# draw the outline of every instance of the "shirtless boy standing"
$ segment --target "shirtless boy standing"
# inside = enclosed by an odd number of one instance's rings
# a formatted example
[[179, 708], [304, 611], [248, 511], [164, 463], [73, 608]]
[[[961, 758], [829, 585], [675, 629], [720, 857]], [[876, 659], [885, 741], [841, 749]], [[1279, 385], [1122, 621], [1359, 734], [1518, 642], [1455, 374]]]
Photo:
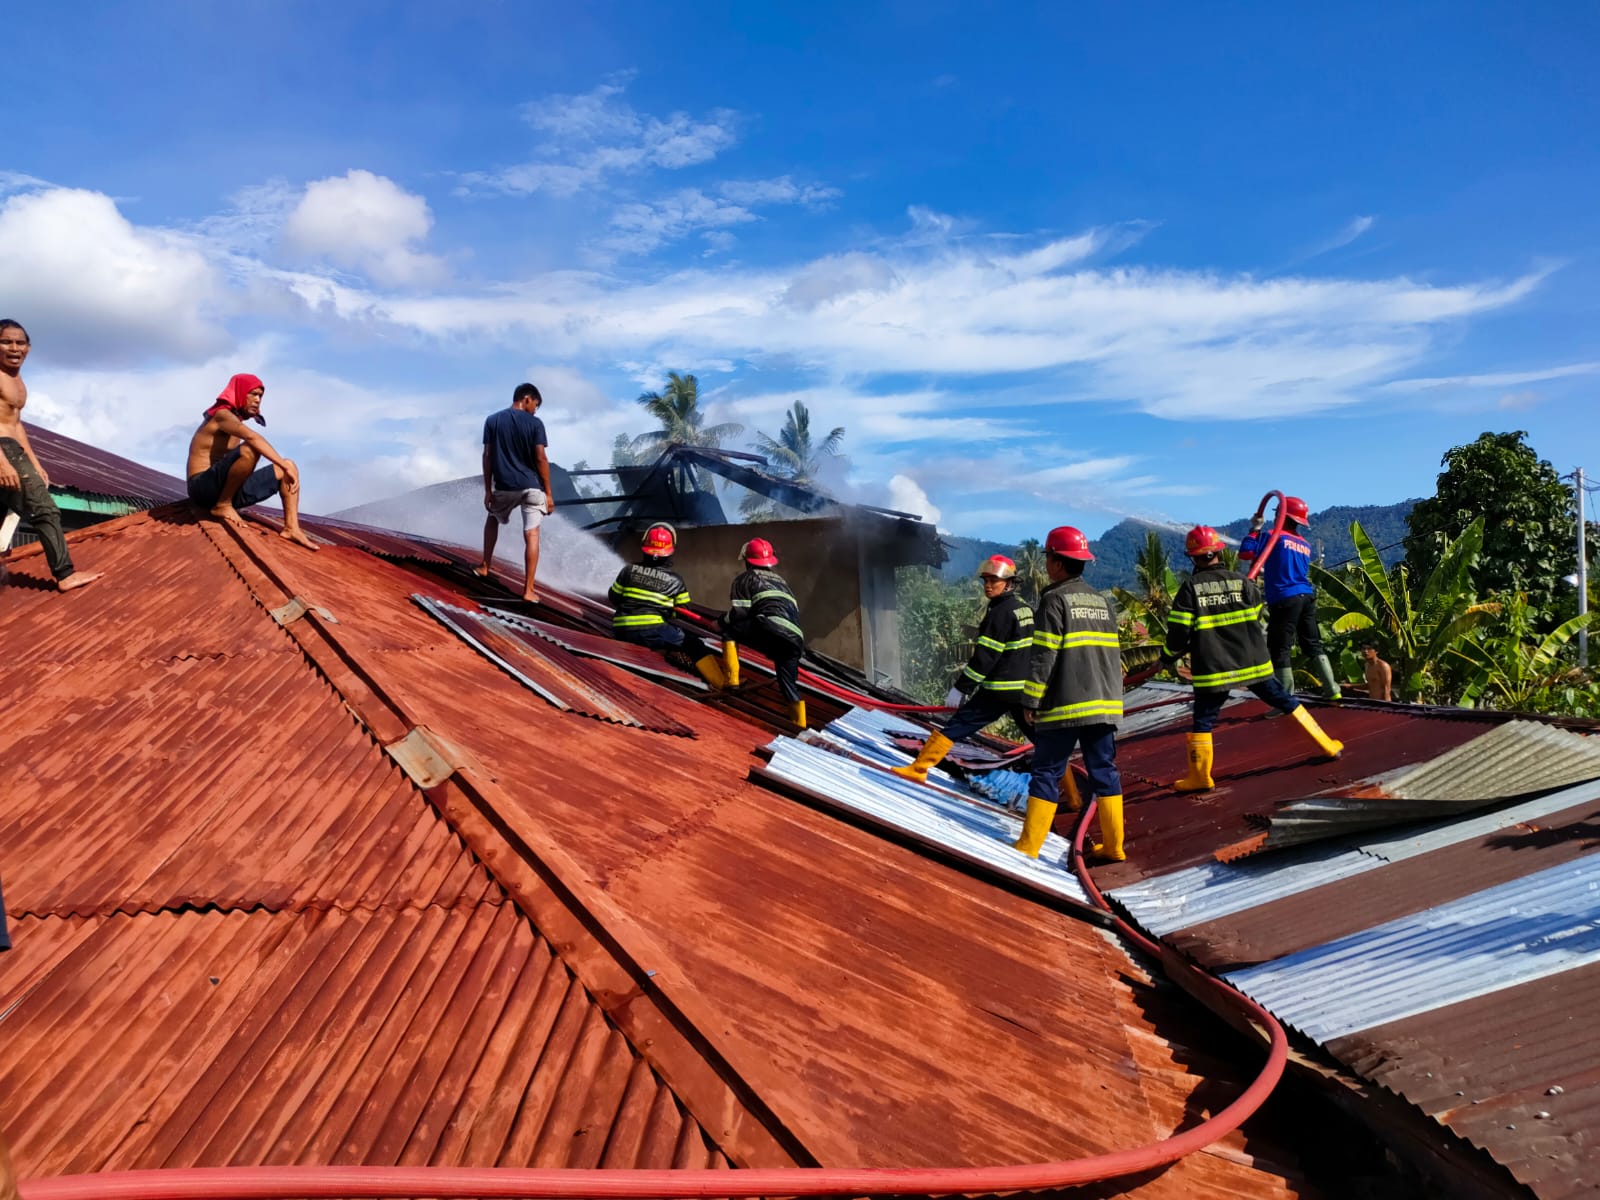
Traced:
[[[260, 412], [265, 387], [258, 377], [248, 374], [234, 374], [215, 402], [204, 412], [204, 420], [191, 439], [186, 470], [188, 498], [210, 518], [239, 528], [244, 524], [237, 511], [281, 494], [284, 516], [282, 537], [313, 551], [320, 549], [299, 526], [299, 477], [295, 463], [279, 455], [262, 435], [243, 423], [247, 419], [266, 424]], [[271, 465], [256, 469], [263, 458]]]
[[99, 578], [101, 574], [76, 571], [67, 548], [59, 511], [48, 491], [49, 477], [33, 452], [20, 417], [27, 400], [27, 388], [19, 373], [32, 345], [26, 330], [14, 320], [0, 319], [0, 527], [6, 531], [0, 541], [0, 551], [8, 547], [15, 514], [25, 515], [43, 543], [46, 561], [60, 592], [79, 588]]

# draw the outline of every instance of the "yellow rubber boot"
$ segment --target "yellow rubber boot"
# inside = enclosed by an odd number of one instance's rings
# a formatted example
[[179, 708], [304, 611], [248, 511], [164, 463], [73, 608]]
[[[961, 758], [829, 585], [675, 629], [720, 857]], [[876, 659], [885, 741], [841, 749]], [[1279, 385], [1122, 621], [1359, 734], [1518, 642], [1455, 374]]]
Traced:
[[1213, 735], [1209, 732], [1188, 734], [1188, 772], [1184, 777], [1174, 782], [1172, 786], [1177, 792], [1191, 792], [1208, 790], [1214, 786], [1211, 770], [1213, 763]]
[[1328, 736], [1311, 715], [1306, 705], [1301, 704], [1290, 714], [1306, 733], [1318, 746], [1329, 759], [1337, 758], [1342, 754], [1344, 744]]
[[696, 669], [707, 684], [714, 690], [720, 691], [725, 689], [728, 684], [722, 668], [721, 660], [716, 656], [708, 654], [694, 662]]
[[1125, 861], [1124, 844], [1123, 799], [1121, 795], [1098, 797], [1098, 816], [1102, 841], [1091, 846], [1093, 854], [1102, 860], [1112, 862]]
[[1080, 812], [1083, 806], [1083, 802], [1075, 781], [1074, 773], [1069, 765], [1063, 773], [1060, 785], [1061, 794], [1066, 808], [1071, 812]]
[[723, 643], [722, 656], [722, 662], [727, 688], [734, 688], [739, 686], [740, 678], [740, 665], [737, 645], [732, 639], [725, 639]]
[[803, 698], [790, 704], [789, 713], [791, 720], [799, 729], [803, 730], [807, 728], [806, 704]]
[[935, 731], [927, 739], [914, 762], [905, 766], [890, 767], [892, 773], [919, 783], [926, 783], [928, 771], [940, 761], [953, 745], [952, 741]]
[[1056, 803], [1029, 796], [1022, 834], [1013, 847], [1030, 858], [1038, 859], [1045, 837], [1049, 832], [1058, 807]]

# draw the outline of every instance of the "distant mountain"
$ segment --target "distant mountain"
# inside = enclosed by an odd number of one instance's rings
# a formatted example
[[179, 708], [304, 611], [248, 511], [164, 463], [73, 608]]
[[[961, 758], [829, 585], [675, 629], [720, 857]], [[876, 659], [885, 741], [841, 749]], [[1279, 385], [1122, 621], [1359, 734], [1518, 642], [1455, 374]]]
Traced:
[[[1349, 531], [1351, 521], [1359, 521], [1389, 567], [1404, 557], [1405, 547], [1401, 540], [1407, 536], [1406, 518], [1417, 501], [1413, 499], [1390, 505], [1334, 506], [1311, 515], [1310, 540], [1322, 563], [1330, 567], [1354, 557], [1355, 551]], [[1183, 551], [1183, 532], [1125, 518], [1090, 543], [1097, 558], [1089, 577], [1097, 588], [1135, 587], [1137, 557], [1144, 549], [1147, 532], [1154, 527], [1167, 551], [1172, 568], [1181, 573], [1186, 567]], [[1015, 556], [1016, 547], [976, 538], [944, 537], [950, 556], [940, 573], [948, 582], [970, 577], [984, 557], [997, 553]], [[1236, 542], [1248, 532], [1248, 516], [1218, 527], [1223, 534]]]

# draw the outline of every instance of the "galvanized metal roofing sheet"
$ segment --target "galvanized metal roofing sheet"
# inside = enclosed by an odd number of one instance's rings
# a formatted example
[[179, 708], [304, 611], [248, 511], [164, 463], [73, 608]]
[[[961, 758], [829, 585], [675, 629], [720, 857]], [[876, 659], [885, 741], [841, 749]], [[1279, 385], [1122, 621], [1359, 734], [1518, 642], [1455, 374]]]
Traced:
[[169, 912], [68, 922], [53, 918], [17, 921], [17, 952], [34, 959], [0, 973], [0, 1094], [5, 1094], [7, 1131], [21, 1169], [28, 1175], [165, 1167], [278, 1163], [593, 1166], [724, 1166], [726, 1162], [513, 906], [498, 902], [469, 907], [278, 913]]
[[1516, 1178], [1545, 1200], [1593, 1195], [1600, 1176], [1600, 1072], [1594, 1061], [1594, 1014], [1600, 1013], [1600, 964], [1594, 964], [1374, 1027], [1329, 1043], [1328, 1050], [1359, 1073], [1396, 1092], [1504, 1164]]
[[146, 507], [186, 498], [186, 485], [182, 479], [141, 465], [94, 446], [30, 423], [28, 427], [29, 441], [55, 487], [68, 488], [85, 494], [141, 501]]
[[693, 729], [670, 716], [612, 676], [612, 666], [587, 660], [506, 620], [414, 594], [415, 601], [490, 660], [558, 708], [640, 728], [682, 736], [693, 736]]
[[1288, 924], [1278, 902], [1395, 863], [1465, 843], [1530, 822], [1540, 822], [1558, 812], [1600, 800], [1600, 784], [1591, 782], [1478, 816], [1441, 822], [1413, 829], [1372, 834], [1351, 845], [1300, 848], [1266, 858], [1230, 863], [1211, 862], [1139, 881], [1115, 890], [1111, 895], [1143, 929], [1160, 936], [1268, 905], [1274, 905], [1273, 922]]
[[1317, 1041], [1326, 1041], [1381, 1024], [1600, 961], [1600, 855], [1592, 854], [1363, 931], [1225, 977], [1284, 1021]]
[[1088, 905], [1088, 897], [1067, 861], [1070, 844], [1054, 833], [1048, 834], [1038, 860], [1030, 859], [1012, 847], [1021, 831], [1021, 821], [991, 805], [964, 800], [789, 738], [778, 738], [769, 747], [773, 755], [766, 766], [755, 771], [756, 776], [795, 789], [823, 803], [843, 809], [1047, 894]]
[[665, 658], [646, 647], [619, 641], [609, 636], [558, 626], [547, 622], [503, 611], [499, 616], [510, 625], [527, 631], [579, 655], [598, 659], [624, 667], [636, 674], [666, 679], [692, 689], [706, 690], [706, 684], [699, 677], [672, 666]]

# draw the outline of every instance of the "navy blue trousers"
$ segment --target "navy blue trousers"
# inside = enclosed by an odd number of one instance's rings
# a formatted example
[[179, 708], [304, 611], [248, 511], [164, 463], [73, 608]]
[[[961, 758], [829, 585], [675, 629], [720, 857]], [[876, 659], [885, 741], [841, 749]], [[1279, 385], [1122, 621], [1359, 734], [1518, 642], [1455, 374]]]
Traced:
[[1123, 794], [1116, 762], [1115, 727], [1111, 725], [1057, 727], [1047, 726], [1033, 730], [1034, 752], [1029, 796], [1058, 804], [1061, 778], [1075, 749], [1081, 748], [1091, 793], [1097, 797]]

